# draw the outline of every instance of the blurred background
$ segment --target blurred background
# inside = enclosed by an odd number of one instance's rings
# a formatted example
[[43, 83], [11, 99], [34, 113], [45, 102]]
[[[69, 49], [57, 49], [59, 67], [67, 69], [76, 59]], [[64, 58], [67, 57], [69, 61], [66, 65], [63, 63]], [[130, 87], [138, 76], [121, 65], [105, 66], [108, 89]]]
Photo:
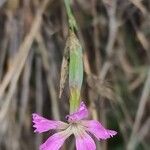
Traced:
[[[118, 131], [118, 135], [113, 138], [106, 141], [97, 142], [97, 150], [150, 150], [150, 52], [150, 0], [73, 0], [72, 5], [73, 13], [77, 21], [78, 27], [77, 33], [83, 48], [84, 70], [84, 80], [82, 88], [81, 98], [86, 102], [91, 114], [90, 118], [100, 120], [105, 127]], [[39, 135], [33, 133], [31, 118], [31, 113], [36, 112], [50, 119], [61, 120], [65, 121], [65, 115], [67, 115], [69, 110], [69, 98], [68, 81], [66, 84], [61, 98], [59, 98], [59, 89], [61, 66], [66, 40], [68, 33], [68, 22], [64, 2], [63, 0], [0, 0], [0, 150], [38, 150], [39, 144], [43, 142], [52, 133], [46, 133]], [[62, 149], [65, 150], [74, 150], [74, 142], [72, 138]]]

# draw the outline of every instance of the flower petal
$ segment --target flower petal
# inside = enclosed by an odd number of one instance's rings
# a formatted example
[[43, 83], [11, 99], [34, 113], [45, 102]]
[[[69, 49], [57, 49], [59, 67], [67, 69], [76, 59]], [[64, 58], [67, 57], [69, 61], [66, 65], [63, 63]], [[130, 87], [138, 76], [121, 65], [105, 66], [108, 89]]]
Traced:
[[92, 120], [88, 121], [82, 121], [81, 124], [86, 127], [86, 130], [93, 134], [98, 140], [101, 139], [105, 139], [110, 138], [117, 134], [117, 132], [112, 130], [105, 129], [101, 124], [100, 122]]
[[67, 134], [65, 133], [67, 132], [64, 131], [56, 133], [47, 139], [46, 142], [41, 145], [40, 146], [40, 150], [59, 150], [62, 145], [63, 145], [65, 141], [70, 135], [71, 134]]
[[34, 113], [35, 114], [32, 114], [33, 127], [35, 128], [34, 132], [36, 132], [40, 133], [45, 132], [51, 129], [64, 129], [69, 125], [63, 122], [59, 121], [57, 121], [49, 120], [39, 115]]
[[85, 102], [81, 102], [79, 109], [74, 113], [71, 114], [66, 116], [66, 118], [67, 118], [69, 122], [73, 122], [81, 120], [88, 117], [88, 110], [85, 104], [83, 103]]
[[96, 146], [94, 141], [86, 132], [82, 132], [85, 133], [81, 135], [83, 136], [78, 136], [80, 135], [76, 136], [76, 149], [79, 150], [96, 150]]

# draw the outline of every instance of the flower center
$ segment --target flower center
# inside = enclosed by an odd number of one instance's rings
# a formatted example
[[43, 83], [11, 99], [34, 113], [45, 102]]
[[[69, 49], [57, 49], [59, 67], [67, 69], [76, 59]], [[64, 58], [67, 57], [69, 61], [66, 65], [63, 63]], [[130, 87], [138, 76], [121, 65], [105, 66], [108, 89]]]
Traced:
[[85, 130], [84, 126], [81, 125], [80, 122], [72, 122], [74, 123], [70, 123], [71, 130], [74, 135], [77, 136], [81, 136], [82, 134]]

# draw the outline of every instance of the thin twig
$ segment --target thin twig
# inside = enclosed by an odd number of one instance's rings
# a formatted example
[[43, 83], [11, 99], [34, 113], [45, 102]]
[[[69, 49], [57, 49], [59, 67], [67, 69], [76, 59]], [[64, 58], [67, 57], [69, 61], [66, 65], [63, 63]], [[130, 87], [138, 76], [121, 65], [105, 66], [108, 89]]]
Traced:
[[150, 68], [148, 71], [147, 78], [145, 82], [145, 83], [142, 93], [139, 104], [135, 119], [135, 120], [132, 131], [129, 142], [127, 148], [129, 149], [127, 150], [132, 150], [135, 145], [131, 142], [133, 141], [136, 134], [136, 131], [137, 133], [141, 124], [142, 118], [142, 117], [144, 113], [146, 102], [147, 104], [148, 97], [150, 93]]
[[[37, 113], [42, 114], [43, 108], [43, 93], [42, 78], [42, 61], [40, 57], [36, 57], [36, 112], [39, 112]], [[37, 150], [39, 146], [42, 141], [42, 135], [37, 135], [36, 138], [36, 148]]]
[[60, 120], [60, 114], [58, 106], [57, 95], [56, 91], [55, 90], [54, 84], [52, 80], [51, 69], [50, 71], [51, 67], [48, 60], [49, 59], [48, 56], [49, 56], [47, 52], [47, 50], [44, 44], [44, 42], [41, 35], [39, 33], [38, 36], [37, 35], [36, 39], [39, 45], [39, 49], [42, 57], [42, 61], [44, 66], [44, 68], [47, 73], [47, 80], [49, 93], [51, 98], [52, 106], [52, 112], [54, 119], [59, 120]]
[[22, 126], [25, 116], [26, 111], [29, 98], [29, 91], [30, 79], [32, 67], [31, 64], [32, 66], [33, 54], [33, 53], [32, 50], [27, 61], [25, 65], [24, 72], [23, 72], [22, 87], [21, 97], [20, 102], [19, 117], [19, 123], [21, 129], [22, 127]]
[[[111, 5], [107, 4], [109, 2], [107, 2], [104, 0], [104, 1], [106, 8], [109, 19], [109, 31], [108, 40], [106, 48], [106, 51], [108, 59], [110, 59], [112, 57], [114, 50], [115, 49], [113, 49], [117, 34], [118, 29], [118, 25], [116, 17], [116, 8], [117, 2], [116, 0], [112, 1], [111, 0]], [[100, 77], [103, 81], [105, 77], [109, 70], [112, 65], [112, 63], [108, 60], [107, 60], [102, 67], [100, 71]]]

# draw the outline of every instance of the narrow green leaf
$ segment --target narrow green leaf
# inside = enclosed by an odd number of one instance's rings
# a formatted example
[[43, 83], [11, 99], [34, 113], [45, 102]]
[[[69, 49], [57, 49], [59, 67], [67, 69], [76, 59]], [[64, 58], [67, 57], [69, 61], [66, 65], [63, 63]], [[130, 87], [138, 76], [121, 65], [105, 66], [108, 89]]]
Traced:
[[81, 88], [81, 87], [83, 79], [83, 67], [82, 52], [82, 48], [77, 37], [76, 36], [73, 32], [71, 32], [70, 39], [70, 55], [69, 70], [69, 84], [70, 88], [77, 88], [80, 92]]
[[75, 106], [70, 106], [70, 111], [75, 111], [78, 107], [80, 103], [79, 97], [80, 99], [80, 94], [83, 78], [83, 67], [82, 52], [82, 48], [78, 39], [74, 33], [75, 32], [70, 31], [70, 43], [69, 47], [70, 53], [69, 70], [69, 86], [71, 94], [70, 101], [70, 105], [74, 105]]

